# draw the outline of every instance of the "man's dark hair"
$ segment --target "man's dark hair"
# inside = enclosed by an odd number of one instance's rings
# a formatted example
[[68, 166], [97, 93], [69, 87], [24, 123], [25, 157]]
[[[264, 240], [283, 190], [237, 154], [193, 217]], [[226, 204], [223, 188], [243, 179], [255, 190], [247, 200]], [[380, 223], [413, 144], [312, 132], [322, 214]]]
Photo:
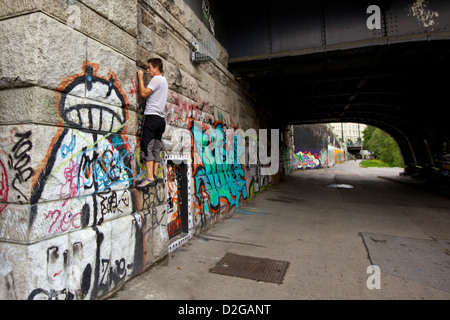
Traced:
[[158, 67], [160, 72], [162, 73], [163, 71], [163, 63], [161, 59], [157, 58], [150, 58], [152, 59], [148, 59], [148, 63], [149, 63], [154, 67]]

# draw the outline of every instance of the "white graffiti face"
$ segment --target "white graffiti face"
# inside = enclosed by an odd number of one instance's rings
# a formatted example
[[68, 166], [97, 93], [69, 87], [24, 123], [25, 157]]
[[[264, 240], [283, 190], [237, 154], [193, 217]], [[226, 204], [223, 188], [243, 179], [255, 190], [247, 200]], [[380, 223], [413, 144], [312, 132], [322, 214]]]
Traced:
[[[25, 266], [11, 265], [7, 271], [7, 285], [11, 290], [10, 296], [16, 295], [13, 276], [20, 277], [22, 268], [34, 279], [19, 293], [28, 295], [28, 299], [74, 299], [95, 298], [102, 295], [130, 277], [137, 270], [141, 270], [146, 260], [143, 248], [144, 234], [143, 226], [154, 216], [150, 214], [144, 218], [139, 213], [136, 196], [130, 188], [136, 178], [136, 137], [127, 135], [128, 101], [112, 71], [105, 77], [98, 75], [99, 65], [85, 61], [82, 73], [65, 78], [56, 91], [55, 107], [59, 116], [58, 126], [52, 127], [24, 125], [9, 130], [11, 144], [9, 161], [0, 161], [0, 200], [8, 200], [12, 190], [17, 202], [27, 202], [32, 205], [26, 207], [25, 218], [19, 215], [0, 201], [0, 212], [18, 227], [13, 230], [18, 231], [21, 225], [10, 217], [27, 222], [23, 240], [31, 243], [26, 255], [27, 259]], [[10, 257], [17, 256], [16, 248], [0, 247], [1, 261], [15, 261]], [[32, 162], [32, 156], [42, 155], [36, 164]], [[27, 190], [24, 181], [32, 184], [31, 191]], [[33, 272], [27, 270], [31, 265]]]
[[124, 132], [128, 116], [128, 103], [118, 84], [114, 73], [109, 73], [109, 78], [104, 78], [96, 76], [98, 65], [84, 65], [84, 73], [76, 77], [66, 86], [61, 94], [58, 109], [60, 115], [65, 124], [72, 128], [76, 128], [82, 130], [118, 133]]
[[[128, 208], [132, 202], [129, 193], [120, 192], [132, 186], [135, 178], [135, 158], [136, 142], [134, 137], [125, 136], [128, 117], [128, 101], [122, 91], [114, 73], [110, 72], [106, 78], [96, 76], [99, 66], [85, 61], [83, 67], [83, 73], [66, 78], [58, 88], [60, 92], [56, 106], [63, 124], [70, 127], [57, 128], [44, 161], [33, 196], [33, 201], [39, 204], [33, 217], [34, 221], [50, 235], [81, 228], [87, 225], [101, 223], [108, 212], [119, 214], [131, 213], [132, 207]], [[112, 199], [117, 205], [110, 205], [111, 210], [104, 210], [106, 199]], [[96, 216], [88, 216], [85, 211], [86, 204]], [[47, 201], [58, 201], [51, 206]], [[44, 230], [36, 230], [37, 234], [44, 232]]]

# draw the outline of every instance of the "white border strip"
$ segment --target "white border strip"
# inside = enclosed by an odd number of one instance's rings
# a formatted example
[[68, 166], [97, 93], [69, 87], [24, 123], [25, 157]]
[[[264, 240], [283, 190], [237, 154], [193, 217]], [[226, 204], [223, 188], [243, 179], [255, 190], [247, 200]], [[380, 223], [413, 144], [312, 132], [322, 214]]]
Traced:
[[[191, 182], [192, 178], [191, 167], [191, 157], [187, 155], [166, 154], [164, 158], [166, 167], [168, 160], [180, 160], [187, 163], [188, 170], [187, 171], [187, 183], [188, 183], [187, 187], [188, 193], [188, 222], [189, 230], [187, 234], [183, 237], [169, 244], [169, 253], [170, 253], [179, 248], [188, 242], [192, 237], [191, 229], [193, 228], [191, 221], [193, 221], [190, 211], [191, 205]], [[167, 174], [165, 177], [165, 185], [167, 185]], [[168, 190], [167, 188], [167, 194], [166, 199], [169, 199]]]
[[169, 245], [169, 253], [170, 253], [176, 250], [188, 242], [191, 238], [191, 234], [190, 231], [187, 235], [182, 238], [175, 241]]

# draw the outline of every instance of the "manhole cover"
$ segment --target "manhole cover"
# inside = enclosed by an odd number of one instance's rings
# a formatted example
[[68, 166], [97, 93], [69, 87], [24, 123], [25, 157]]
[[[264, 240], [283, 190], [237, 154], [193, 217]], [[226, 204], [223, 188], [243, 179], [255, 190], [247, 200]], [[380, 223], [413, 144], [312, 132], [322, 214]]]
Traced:
[[281, 284], [283, 280], [290, 262], [245, 256], [229, 253], [228, 252], [222, 260], [218, 262], [216, 266], [209, 271], [212, 273], [231, 276], [261, 281]]
[[354, 188], [354, 186], [347, 184], [333, 184], [326, 186], [330, 188], [335, 188], [350, 189]]

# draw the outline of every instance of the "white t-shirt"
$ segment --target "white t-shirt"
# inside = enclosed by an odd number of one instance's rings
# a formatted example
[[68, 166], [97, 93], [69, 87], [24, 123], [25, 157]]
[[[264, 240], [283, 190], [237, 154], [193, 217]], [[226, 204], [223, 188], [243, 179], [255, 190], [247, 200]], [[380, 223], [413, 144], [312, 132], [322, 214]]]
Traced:
[[155, 75], [150, 81], [147, 87], [153, 91], [152, 94], [147, 97], [146, 106], [144, 113], [144, 115], [157, 115], [163, 118], [165, 114], [164, 112], [168, 94], [168, 84], [166, 78], [161, 75]]

